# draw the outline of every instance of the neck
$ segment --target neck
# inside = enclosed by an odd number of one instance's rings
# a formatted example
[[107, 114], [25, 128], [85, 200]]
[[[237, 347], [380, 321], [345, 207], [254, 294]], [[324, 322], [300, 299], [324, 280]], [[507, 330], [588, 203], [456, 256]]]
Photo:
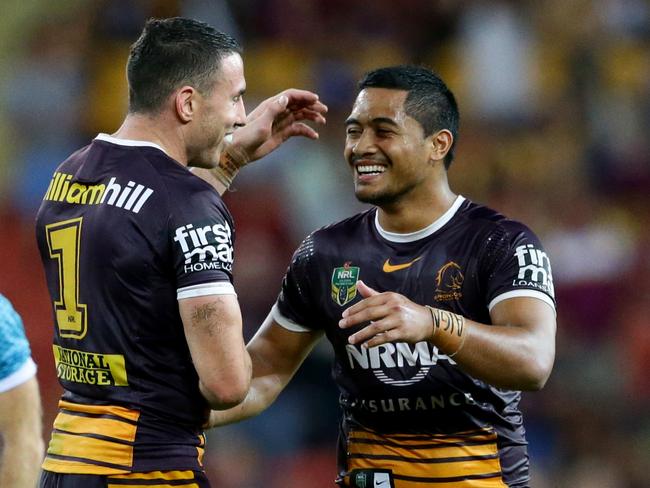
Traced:
[[186, 167], [188, 163], [188, 157], [184, 149], [182, 133], [166, 122], [164, 115], [154, 116], [143, 114], [129, 113], [120, 127], [112, 136], [119, 139], [125, 139], [145, 141], [154, 143], [162, 147], [169, 156]]
[[378, 212], [379, 223], [386, 231], [398, 233], [410, 233], [418, 231], [426, 227], [442, 216], [453, 204], [457, 196], [449, 187], [446, 178], [434, 182], [426, 188], [426, 193], [421, 191], [422, 195], [406, 195], [397, 202], [379, 207]]

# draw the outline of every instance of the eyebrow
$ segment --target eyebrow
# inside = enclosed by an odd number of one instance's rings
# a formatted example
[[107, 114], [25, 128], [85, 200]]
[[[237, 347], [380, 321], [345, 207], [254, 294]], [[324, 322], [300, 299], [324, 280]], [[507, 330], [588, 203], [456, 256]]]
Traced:
[[[371, 120], [370, 122], [375, 125], [382, 124], [387, 124], [398, 128], [398, 124], [392, 119], [387, 117], [378, 117]], [[358, 119], [353, 117], [349, 117], [345, 122], [345, 126], [354, 124], [361, 125]]]

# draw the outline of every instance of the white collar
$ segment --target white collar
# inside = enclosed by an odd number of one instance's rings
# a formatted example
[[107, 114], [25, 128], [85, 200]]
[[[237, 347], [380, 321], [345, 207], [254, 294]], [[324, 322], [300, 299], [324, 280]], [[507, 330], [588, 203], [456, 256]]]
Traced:
[[465, 200], [465, 199], [462, 195], [458, 195], [450, 208], [441, 216], [432, 223], [426, 227], [417, 231], [409, 233], [397, 233], [384, 230], [379, 223], [378, 210], [375, 214], [375, 226], [380, 235], [388, 241], [400, 243], [413, 242], [429, 236], [441, 228], [451, 220]]
[[158, 149], [167, 155], [167, 152], [160, 146], [152, 142], [148, 141], [131, 140], [127, 139], [117, 138], [107, 134], [103, 133], [99, 133], [95, 139], [107, 142], [118, 145], [127, 146], [152, 147]]

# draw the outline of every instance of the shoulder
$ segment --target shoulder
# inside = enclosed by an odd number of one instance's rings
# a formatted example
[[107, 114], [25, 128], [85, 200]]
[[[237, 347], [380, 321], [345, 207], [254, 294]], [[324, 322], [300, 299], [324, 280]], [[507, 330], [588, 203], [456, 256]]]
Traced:
[[347, 218], [327, 225], [313, 231], [309, 236], [315, 241], [319, 243], [338, 242], [342, 239], [347, 239], [358, 233], [365, 233], [373, 224], [376, 209], [370, 209], [363, 212], [359, 213]]
[[342, 220], [326, 225], [315, 230], [304, 238], [294, 253], [292, 261], [293, 266], [305, 264], [330, 255], [335, 255], [339, 254], [341, 247], [351, 242], [359, 242], [354, 238], [358, 234], [365, 234], [372, 225], [375, 212], [373, 208]]
[[458, 215], [465, 224], [473, 228], [473, 230], [482, 232], [486, 238], [501, 240], [515, 240], [519, 238], [527, 236], [537, 239], [533, 231], [525, 224], [519, 221], [509, 218], [498, 211], [481, 204], [466, 200]]

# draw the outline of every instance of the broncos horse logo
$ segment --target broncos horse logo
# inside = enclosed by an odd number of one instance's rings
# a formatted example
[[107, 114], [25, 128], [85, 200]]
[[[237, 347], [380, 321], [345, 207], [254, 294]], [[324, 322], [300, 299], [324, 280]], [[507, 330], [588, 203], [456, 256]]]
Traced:
[[438, 271], [435, 278], [436, 286], [436, 292], [435, 299], [438, 301], [446, 301], [459, 299], [462, 295], [461, 291], [464, 280], [464, 276], [459, 265], [452, 260], [441, 267]]

